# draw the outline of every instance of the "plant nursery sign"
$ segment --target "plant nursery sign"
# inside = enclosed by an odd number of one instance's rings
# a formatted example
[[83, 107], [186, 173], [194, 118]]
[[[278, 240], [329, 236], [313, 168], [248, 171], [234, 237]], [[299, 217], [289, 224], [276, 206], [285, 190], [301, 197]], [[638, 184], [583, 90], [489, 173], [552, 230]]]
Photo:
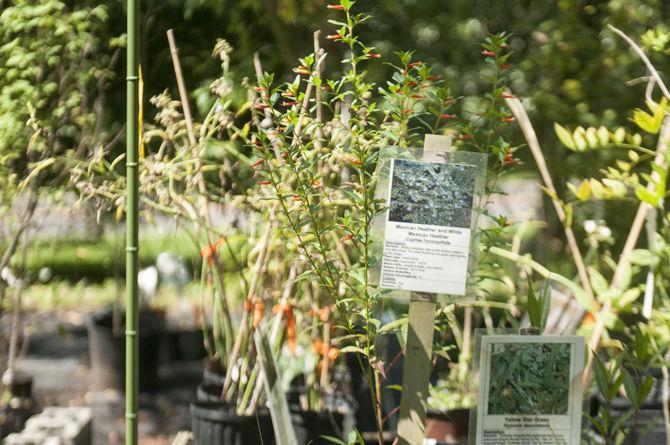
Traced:
[[480, 384], [476, 420], [470, 424], [476, 426], [476, 432], [470, 435], [470, 445], [515, 445], [519, 444], [548, 445], [579, 445], [581, 440], [582, 388], [581, 382], [584, 365], [584, 338], [577, 336], [493, 335], [481, 336], [478, 361], [480, 377]]
[[386, 218], [384, 230], [383, 253], [381, 264], [380, 287], [388, 289], [456, 295], [465, 295], [466, 289], [473, 218], [473, 206], [478, 166], [465, 163], [439, 162], [426, 162], [408, 159], [390, 159]]

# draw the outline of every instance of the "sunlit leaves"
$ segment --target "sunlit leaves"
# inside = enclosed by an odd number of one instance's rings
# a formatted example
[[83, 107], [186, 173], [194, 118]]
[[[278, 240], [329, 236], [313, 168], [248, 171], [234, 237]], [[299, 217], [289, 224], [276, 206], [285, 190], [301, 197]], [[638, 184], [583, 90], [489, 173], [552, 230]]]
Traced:
[[648, 107], [652, 113], [648, 113], [640, 109], [634, 109], [632, 119], [634, 123], [644, 131], [651, 134], [656, 134], [660, 131], [668, 106], [668, 100], [664, 96], [659, 104], [655, 104], [647, 102]]

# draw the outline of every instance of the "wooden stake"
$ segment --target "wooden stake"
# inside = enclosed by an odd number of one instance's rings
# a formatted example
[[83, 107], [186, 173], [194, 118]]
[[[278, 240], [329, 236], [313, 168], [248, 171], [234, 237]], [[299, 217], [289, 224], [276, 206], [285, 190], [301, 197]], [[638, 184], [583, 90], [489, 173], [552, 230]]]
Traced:
[[[397, 444], [402, 445], [414, 445], [423, 444], [425, 437], [425, 424], [430, 373], [432, 369], [432, 350], [437, 294], [418, 292], [412, 292], [410, 297], [408, 327], [403, 370], [402, 395], [399, 416]], [[451, 141], [449, 137], [443, 136], [427, 135], [424, 144], [423, 160], [429, 162], [441, 162], [440, 153], [449, 149]]]

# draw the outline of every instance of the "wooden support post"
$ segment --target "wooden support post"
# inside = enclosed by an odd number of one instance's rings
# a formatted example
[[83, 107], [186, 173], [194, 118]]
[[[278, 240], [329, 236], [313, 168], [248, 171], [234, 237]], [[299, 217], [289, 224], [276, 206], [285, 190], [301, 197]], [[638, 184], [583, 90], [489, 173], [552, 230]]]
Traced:
[[[430, 373], [432, 369], [432, 347], [437, 297], [434, 293], [412, 292], [410, 297], [408, 327], [403, 369], [402, 395], [399, 416], [397, 444], [402, 445], [422, 445], [425, 438], [425, 424]], [[439, 155], [449, 150], [451, 143], [451, 138], [446, 136], [426, 135], [422, 160], [429, 162], [443, 162]]]

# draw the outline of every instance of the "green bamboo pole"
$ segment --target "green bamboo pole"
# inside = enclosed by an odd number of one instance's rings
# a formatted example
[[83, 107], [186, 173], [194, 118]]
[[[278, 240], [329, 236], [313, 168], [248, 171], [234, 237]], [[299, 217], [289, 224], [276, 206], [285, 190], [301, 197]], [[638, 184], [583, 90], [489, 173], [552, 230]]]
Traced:
[[138, 306], [138, 285], [137, 281], [138, 265], [138, 154], [139, 136], [138, 107], [139, 65], [138, 61], [139, 51], [139, 0], [127, 0], [127, 81], [126, 148], [126, 296], [126, 362], [125, 393], [126, 445], [138, 445], [138, 335], [139, 326]]

